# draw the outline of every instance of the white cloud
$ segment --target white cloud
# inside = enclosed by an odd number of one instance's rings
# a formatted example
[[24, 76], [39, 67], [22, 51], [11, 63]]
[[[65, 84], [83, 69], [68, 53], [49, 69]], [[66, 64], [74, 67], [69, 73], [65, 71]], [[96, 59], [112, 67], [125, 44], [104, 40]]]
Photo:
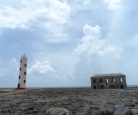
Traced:
[[18, 7], [14, 7], [13, 4], [8, 4], [1, 5], [0, 10], [0, 28], [20, 29], [27, 29], [32, 31], [33, 30], [38, 30], [38, 33], [41, 29], [41, 34], [45, 40], [43, 42], [45, 41], [50, 42], [66, 42], [68, 41], [67, 37], [67, 33], [65, 31], [66, 24], [70, 23], [69, 22], [71, 10], [71, 7], [69, 6], [67, 1], [55, 0], [21, 0]]
[[120, 8], [121, 6], [122, 0], [104, 0], [105, 4], [106, 3], [109, 10], [115, 10]]
[[55, 72], [55, 71], [51, 65], [50, 65], [48, 61], [44, 60], [45, 61], [38, 61], [38, 60], [34, 62], [28, 70], [28, 74], [30, 75], [41, 76], [46, 76], [49, 72], [53, 72], [51, 73]]
[[38, 60], [34, 61], [32, 65], [28, 68], [27, 81], [27, 86], [30, 87], [58, 87], [58, 86], [60, 87], [64, 85], [65, 86], [66, 86], [66, 82], [65, 84], [66, 81], [68, 85], [68, 83], [67, 80], [68, 82], [67, 78], [64, 78], [64, 73], [66, 71], [62, 72], [64, 71], [61, 72], [60, 70], [57, 70], [62, 68], [60, 67], [59, 66], [59, 65], [56, 64], [58, 63], [54, 64], [58, 66], [58, 67], [54, 67], [56, 66], [53, 67], [47, 60]]
[[70, 15], [70, 10], [71, 10], [69, 6], [66, 1], [62, 2], [59, 0], [52, 0], [54, 1], [50, 0], [49, 1], [49, 5], [52, 7], [49, 7], [48, 12], [48, 16], [46, 17], [50, 18], [50, 20], [56, 21], [60, 24], [64, 24], [67, 23], [68, 19]]
[[86, 53], [99, 55], [100, 56], [111, 56], [112, 54], [112, 57], [118, 57], [120, 56], [121, 48], [120, 48], [116, 46], [111, 45], [105, 40], [101, 40], [100, 37], [101, 33], [100, 26], [97, 25], [94, 27], [91, 26], [86, 24], [83, 28], [83, 31], [85, 35], [81, 40], [80, 44], [78, 46], [75, 50], [78, 54]]
[[0, 23], [1, 21], [0, 26], [2, 28], [9, 28], [13, 29], [18, 28], [24, 29], [28, 28], [29, 24], [28, 25], [29, 21], [32, 21], [34, 17], [33, 18], [33, 14], [32, 14], [25, 9], [23, 9], [24, 11], [10, 7], [11, 6], [5, 6], [2, 10], [1, 8], [0, 15]]
[[43, 0], [37, 1], [39, 0], [30, 1], [26, 0], [22, 0], [21, 3], [23, 4], [19, 4], [20, 6], [20, 8], [17, 7], [17, 8], [10, 6], [4, 6], [0, 8], [0, 27], [9, 28], [28, 28], [29, 25], [33, 22], [38, 23], [36, 22], [41, 22], [40, 19], [41, 17], [43, 20], [44, 25], [46, 24], [44, 23], [55, 22], [59, 24], [63, 24], [67, 23], [70, 13], [70, 8], [67, 2], [62, 2], [59, 0], [53, 0], [55, 1], [47, 0]]
[[89, 26], [91, 25], [86, 24], [83, 28], [83, 33], [87, 36], [96, 36], [100, 34], [101, 32], [100, 27], [101, 26], [97, 25], [94, 27]]
[[83, 3], [85, 5], [87, 5], [91, 3], [93, 1], [91, 0], [84, 0]]

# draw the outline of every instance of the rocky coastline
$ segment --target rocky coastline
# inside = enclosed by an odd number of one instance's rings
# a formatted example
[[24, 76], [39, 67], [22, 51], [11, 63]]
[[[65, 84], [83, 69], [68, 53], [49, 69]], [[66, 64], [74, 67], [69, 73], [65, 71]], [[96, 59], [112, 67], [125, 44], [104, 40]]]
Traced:
[[133, 89], [134, 88], [122, 90], [124, 89], [96, 89], [96, 90], [88, 88], [39, 88], [35, 89], [29, 89], [18, 91], [20, 90], [12, 89], [0, 89], [0, 115], [52, 115], [138, 115], [138, 90], [137, 88]]

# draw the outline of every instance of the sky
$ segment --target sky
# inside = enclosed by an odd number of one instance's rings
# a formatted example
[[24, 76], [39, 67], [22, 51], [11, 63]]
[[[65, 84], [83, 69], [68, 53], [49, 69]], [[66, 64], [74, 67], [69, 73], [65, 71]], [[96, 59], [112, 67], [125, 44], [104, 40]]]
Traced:
[[20, 59], [23, 54], [26, 54], [28, 59], [27, 74], [27, 87], [75, 87], [86, 86], [90, 87], [90, 77], [95, 74], [106, 73], [122, 73], [126, 75], [127, 85], [137, 85], [138, 83], [138, 35], [138, 0], [19, 0], [0, 0], [0, 87], [17, 87], [19, 73]]

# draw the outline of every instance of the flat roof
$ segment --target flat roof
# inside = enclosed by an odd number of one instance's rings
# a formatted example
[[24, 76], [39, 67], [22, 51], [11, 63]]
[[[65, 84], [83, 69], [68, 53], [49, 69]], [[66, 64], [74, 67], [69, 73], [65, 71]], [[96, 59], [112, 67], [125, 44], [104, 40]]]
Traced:
[[124, 74], [120, 73], [110, 73], [108, 74], [96, 74], [91, 77], [91, 78], [96, 77], [113, 77], [126, 76]]

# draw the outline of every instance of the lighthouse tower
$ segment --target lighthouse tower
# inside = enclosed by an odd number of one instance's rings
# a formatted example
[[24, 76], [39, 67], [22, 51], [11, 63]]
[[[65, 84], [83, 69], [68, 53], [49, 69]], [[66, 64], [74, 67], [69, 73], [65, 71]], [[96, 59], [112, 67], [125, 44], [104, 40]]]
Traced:
[[25, 89], [26, 87], [26, 81], [27, 67], [27, 56], [25, 54], [21, 57], [20, 64], [19, 75], [19, 79], [17, 89]]

